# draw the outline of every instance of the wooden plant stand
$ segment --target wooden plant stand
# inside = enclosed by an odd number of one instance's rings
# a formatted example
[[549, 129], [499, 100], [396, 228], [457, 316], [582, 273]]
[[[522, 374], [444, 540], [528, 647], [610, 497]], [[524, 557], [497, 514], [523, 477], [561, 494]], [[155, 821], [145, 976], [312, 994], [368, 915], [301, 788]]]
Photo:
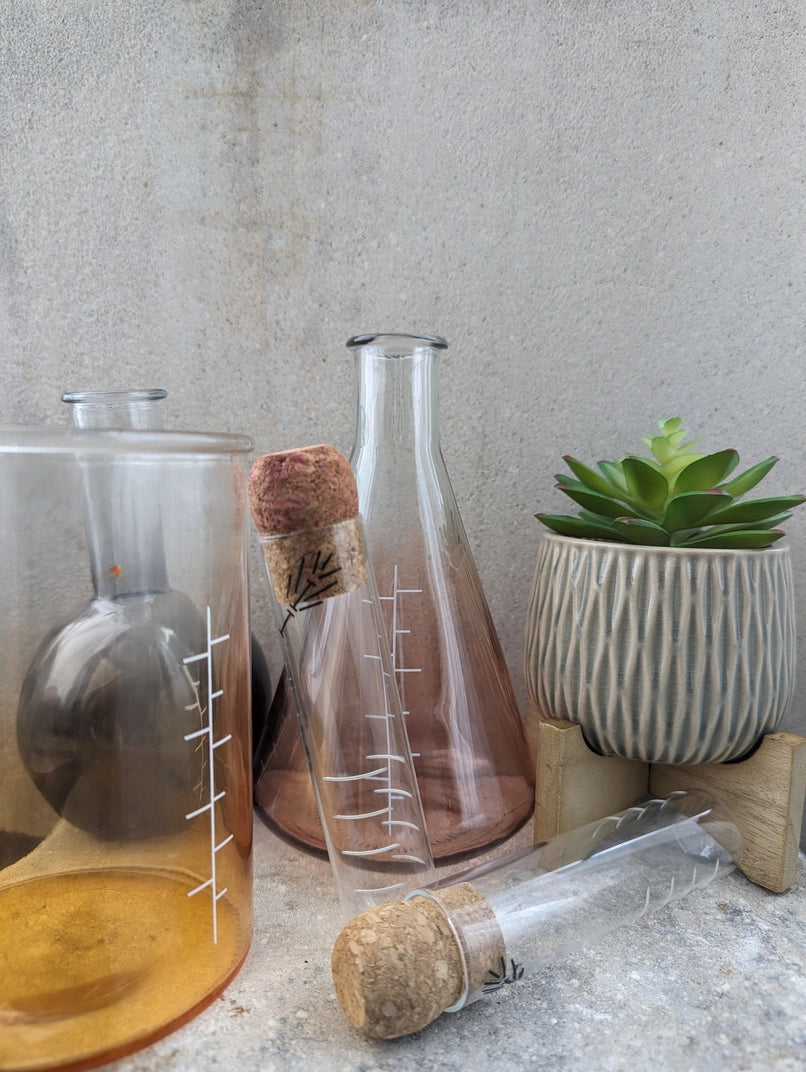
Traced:
[[751, 756], [738, 763], [678, 766], [653, 764], [596, 754], [586, 745], [580, 726], [568, 721], [542, 719], [530, 701], [529, 715], [530, 739], [536, 749], [537, 769], [534, 839], [536, 843], [625, 808], [646, 796], [666, 796], [677, 790], [698, 788], [709, 792], [728, 807], [742, 835], [743, 848], [737, 865], [752, 882], [774, 892], [784, 892], [795, 882], [806, 785], [806, 738], [787, 732], [769, 733]]

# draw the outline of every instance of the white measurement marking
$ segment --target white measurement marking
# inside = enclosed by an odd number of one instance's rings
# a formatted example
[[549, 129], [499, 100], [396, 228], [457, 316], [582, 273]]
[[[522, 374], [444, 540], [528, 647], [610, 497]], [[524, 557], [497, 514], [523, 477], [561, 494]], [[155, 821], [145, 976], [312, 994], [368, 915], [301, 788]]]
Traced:
[[[393, 800], [408, 799], [413, 799], [413, 793], [398, 787], [396, 787], [388, 791], [390, 796]], [[388, 790], [380, 789], [375, 789], [373, 793], [382, 793], [386, 794]]]
[[[399, 582], [399, 567], [396, 563], [393, 570], [393, 583], [391, 595], [379, 596], [380, 601], [392, 603], [391, 642], [391, 654], [393, 669], [396, 674], [421, 673], [421, 668], [403, 666], [398, 639], [404, 636], [411, 635], [411, 630], [402, 628], [398, 625], [399, 597], [408, 594], [422, 594], [422, 588], [403, 588]], [[404, 715], [409, 712], [404, 711]]]
[[357, 888], [356, 892], [367, 894], [386, 893], [403, 888], [404, 886], [404, 882], [401, 882], [382, 887], [362, 888]]
[[369, 812], [352, 814], [337, 814], [333, 816], [334, 819], [341, 820], [362, 820], [374, 818], [387, 814], [388, 808], [384, 807], [384, 808]]
[[[226, 789], [216, 792], [214, 754], [217, 749], [232, 739], [231, 734], [215, 740], [214, 729], [214, 701], [224, 694], [224, 689], [213, 690], [213, 669], [212, 650], [214, 646], [229, 640], [229, 634], [213, 637], [211, 626], [211, 613], [209, 605], [206, 612], [207, 643], [205, 651], [187, 657], [182, 661], [186, 665], [206, 661], [207, 691], [208, 700], [206, 712], [202, 710], [202, 715], [206, 714], [206, 723], [198, 730], [184, 736], [185, 742], [206, 737], [209, 777], [209, 802], [185, 815], [187, 821], [204, 814], [209, 814], [210, 840], [210, 877], [188, 893], [189, 898], [207, 889], [211, 889], [213, 943], [217, 944], [218, 932], [217, 903], [227, 892], [227, 888], [219, 889], [218, 883], [216, 855], [233, 839], [232, 833], [221, 841], [217, 841], [215, 804], [226, 796]], [[197, 689], [201, 682], [196, 682]]]
[[[361, 850], [342, 850], [342, 854], [346, 856], [362, 857], [373, 856], [388, 852], [400, 847], [399, 843], [391, 843], [391, 844], [373, 849]], [[408, 857], [397, 857], [403, 859]]]
[[[324, 780], [333, 783], [343, 783], [363, 781], [377, 781], [383, 784], [371, 792], [385, 798], [386, 806], [382, 809], [333, 815], [334, 820], [354, 821], [380, 819], [379, 825], [391, 834], [394, 829], [419, 831], [419, 825], [393, 816], [395, 804], [414, 799], [414, 794], [393, 784], [393, 764], [406, 764], [406, 756], [393, 749], [393, 722], [397, 714], [389, 707], [389, 689], [396, 680], [397, 637], [411, 632], [397, 627], [398, 596], [404, 592], [418, 592], [418, 589], [400, 589], [397, 579], [397, 567], [395, 567], [394, 594], [390, 597], [379, 597], [393, 602], [392, 650], [390, 654], [392, 674], [384, 668], [384, 648], [390, 643], [384, 629], [376, 633], [377, 650], [363, 653], [365, 659], [381, 664], [384, 687], [383, 691], [384, 711], [366, 711], [364, 717], [371, 721], [385, 723], [385, 749], [365, 755], [366, 763], [382, 761], [385, 765], [360, 775], [326, 776]], [[390, 854], [392, 860], [416, 863], [424, 866], [426, 862], [415, 855], [403, 854], [400, 842], [393, 842], [371, 849], [341, 850], [341, 856], [363, 859]], [[401, 881], [390, 885], [356, 889], [358, 893], [387, 893], [404, 888], [405, 883]], [[402, 672], [421, 672], [414, 668], [405, 668]]]
[[323, 781], [342, 782], [348, 782], [362, 780], [368, 780], [387, 773], [388, 769], [384, 767], [371, 772], [356, 775], [344, 776], [324, 776]]
[[[402, 680], [401, 675], [422, 673], [421, 667], [404, 667], [401, 648], [399, 641], [401, 637], [411, 635], [411, 629], [400, 628], [398, 614], [400, 603], [400, 596], [410, 594], [414, 595], [422, 594], [422, 588], [404, 588], [400, 585], [398, 564], [394, 564], [393, 572], [392, 595], [379, 596], [380, 601], [392, 603], [391, 642], [391, 649], [390, 653], [394, 675], [398, 681]], [[409, 709], [403, 708], [402, 713], [405, 721], [409, 713]], [[412, 759], [420, 758], [420, 753], [412, 751]]]

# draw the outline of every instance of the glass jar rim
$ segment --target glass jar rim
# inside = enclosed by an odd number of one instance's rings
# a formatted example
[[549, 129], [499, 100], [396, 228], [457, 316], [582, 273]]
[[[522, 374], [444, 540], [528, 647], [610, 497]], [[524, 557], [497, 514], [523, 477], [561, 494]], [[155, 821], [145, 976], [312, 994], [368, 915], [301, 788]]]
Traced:
[[124, 455], [153, 457], [158, 455], [179, 456], [220, 456], [249, 453], [255, 448], [252, 439], [245, 435], [226, 433], [186, 431], [91, 429], [60, 428], [44, 426], [0, 426], [0, 455], [36, 456], [59, 455]]
[[75, 404], [108, 406], [117, 404], [124, 405], [140, 403], [161, 401], [167, 397], [167, 391], [163, 389], [123, 389], [121, 390], [82, 390], [66, 392], [62, 395], [62, 401], [68, 403]]

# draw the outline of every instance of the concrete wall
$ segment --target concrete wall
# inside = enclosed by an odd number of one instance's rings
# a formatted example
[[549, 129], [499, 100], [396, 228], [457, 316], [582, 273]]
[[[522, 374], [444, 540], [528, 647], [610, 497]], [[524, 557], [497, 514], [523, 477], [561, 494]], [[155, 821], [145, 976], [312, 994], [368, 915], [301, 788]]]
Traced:
[[[534, 512], [562, 505], [552, 482], [564, 452], [592, 460], [632, 449], [657, 418], [677, 414], [713, 448], [734, 445], [748, 464], [775, 452], [782, 459], [768, 481], [769, 494], [806, 489], [804, 326], [806, 103], [803, 0], [687, 0], [548, 0], [142, 0], [1, 0], [0, 419], [21, 423], [63, 423], [62, 390], [87, 387], [164, 386], [170, 425], [250, 433], [259, 452], [327, 440], [348, 452], [352, 436], [352, 370], [344, 340], [358, 331], [410, 330], [442, 333], [451, 343], [442, 368], [443, 450], [520, 697], [525, 695], [520, 663], [525, 608], [539, 531]], [[806, 517], [806, 510], [788, 524], [799, 594], [801, 688], [788, 727], [806, 733]], [[256, 609], [261, 616], [263, 576], [255, 573]]]

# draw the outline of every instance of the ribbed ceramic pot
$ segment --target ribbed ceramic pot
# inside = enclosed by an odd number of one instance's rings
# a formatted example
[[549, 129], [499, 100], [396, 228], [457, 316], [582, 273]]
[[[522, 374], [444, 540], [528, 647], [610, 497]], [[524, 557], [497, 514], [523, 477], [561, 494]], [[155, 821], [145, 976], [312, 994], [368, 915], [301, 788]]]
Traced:
[[748, 754], [763, 735], [779, 729], [790, 705], [795, 687], [796, 632], [792, 574], [788, 547], [748, 551], [653, 547], [585, 540], [544, 533], [539, 546], [527, 617], [524, 666], [530, 696], [542, 716], [580, 723], [588, 743], [600, 753], [653, 762], [676, 764], [722, 762]]

